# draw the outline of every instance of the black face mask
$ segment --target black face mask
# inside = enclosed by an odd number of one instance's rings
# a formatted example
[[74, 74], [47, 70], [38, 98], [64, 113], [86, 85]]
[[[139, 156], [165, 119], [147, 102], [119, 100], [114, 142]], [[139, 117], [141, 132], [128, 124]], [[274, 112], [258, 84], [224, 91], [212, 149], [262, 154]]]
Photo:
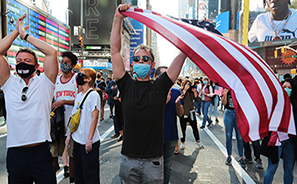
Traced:
[[97, 79], [101, 78], [101, 75], [98, 74], [97, 77]]
[[35, 67], [37, 65], [30, 65], [22, 62], [22, 63], [17, 64], [16, 66], [16, 70], [18, 74], [21, 78], [27, 78], [31, 76], [35, 71], [36, 70]]
[[86, 78], [86, 75], [82, 73], [78, 73], [77, 79], [76, 80], [78, 85], [83, 85], [87, 82], [83, 80]]

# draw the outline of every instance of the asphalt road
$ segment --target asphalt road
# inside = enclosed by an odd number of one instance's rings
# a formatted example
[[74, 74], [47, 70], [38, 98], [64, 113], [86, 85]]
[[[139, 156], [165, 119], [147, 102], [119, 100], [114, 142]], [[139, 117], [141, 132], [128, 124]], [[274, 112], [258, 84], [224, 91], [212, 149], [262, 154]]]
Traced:
[[[233, 159], [231, 167], [224, 164], [227, 156], [225, 145], [225, 135], [223, 121], [223, 112], [219, 110], [219, 123], [203, 130], [199, 129], [201, 142], [204, 144], [205, 148], [203, 149], [198, 148], [194, 141], [194, 137], [190, 126], [187, 127], [186, 138], [186, 150], [180, 150], [179, 155], [174, 155], [172, 163], [172, 173], [170, 182], [171, 184], [212, 183], [233, 183], [231, 184], [244, 183], [250, 184], [257, 183], [262, 183], [264, 174], [267, 166], [267, 157], [261, 157], [263, 163], [264, 169], [256, 169], [256, 163], [248, 164], [247, 165], [246, 169], [242, 169], [237, 162], [238, 158], [236, 140], [232, 140], [232, 151]], [[102, 184], [116, 184], [120, 183], [118, 175], [119, 169], [119, 162], [121, 146], [121, 142], [109, 137], [114, 134], [112, 119], [109, 118], [109, 111], [107, 107], [105, 110], [105, 120], [100, 123], [99, 131], [102, 138], [100, 148], [100, 179]], [[0, 183], [7, 184], [6, 161], [6, 135], [0, 135]], [[283, 183], [283, 175], [282, 160], [281, 160], [276, 174], [275, 174], [273, 183], [276, 184]], [[57, 180], [59, 184], [68, 184], [68, 178], [63, 178], [63, 171], [61, 168], [57, 173]], [[198, 125], [200, 128], [203, 119], [198, 115]], [[297, 176], [297, 171], [295, 167], [294, 173], [295, 179]], [[59, 160], [62, 169], [62, 161]]]

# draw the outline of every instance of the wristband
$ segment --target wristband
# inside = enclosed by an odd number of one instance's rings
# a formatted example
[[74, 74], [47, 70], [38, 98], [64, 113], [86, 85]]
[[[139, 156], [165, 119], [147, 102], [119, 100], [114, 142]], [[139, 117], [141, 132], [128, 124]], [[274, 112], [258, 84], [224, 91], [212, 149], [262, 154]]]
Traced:
[[30, 34], [26, 34], [24, 38], [25, 41], [27, 41], [27, 39], [29, 35]]
[[87, 142], [91, 142], [92, 144], [92, 140], [88, 139]]

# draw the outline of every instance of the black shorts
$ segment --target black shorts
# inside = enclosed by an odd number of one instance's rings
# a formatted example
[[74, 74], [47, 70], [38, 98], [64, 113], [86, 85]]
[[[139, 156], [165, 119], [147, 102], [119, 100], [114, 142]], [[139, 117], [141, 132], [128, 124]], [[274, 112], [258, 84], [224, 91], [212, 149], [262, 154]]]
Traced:
[[56, 177], [55, 168], [53, 163], [53, 159], [50, 150], [50, 146], [48, 142], [35, 146], [29, 147], [24, 147], [8, 148], [7, 155], [7, 160], [8, 183], [13, 184], [32, 184], [34, 180], [36, 184], [56, 184]]

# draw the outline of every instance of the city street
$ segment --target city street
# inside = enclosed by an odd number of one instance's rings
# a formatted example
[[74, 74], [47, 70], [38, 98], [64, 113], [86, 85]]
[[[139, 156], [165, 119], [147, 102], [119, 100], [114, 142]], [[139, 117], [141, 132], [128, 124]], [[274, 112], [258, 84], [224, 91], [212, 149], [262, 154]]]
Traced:
[[[219, 123], [203, 130], [199, 129], [201, 142], [205, 145], [205, 149], [199, 149], [194, 142], [194, 137], [190, 126], [187, 127], [185, 149], [180, 151], [179, 155], [174, 155], [172, 165], [171, 184], [192, 183], [233, 183], [231, 184], [244, 183], [250, 184], [257, 183], [262, 183], [265, 170], [267, 166], [267, 157], [262, 157], [264, 169], [257, 169], [255, 162], [252, 164], [248, 164], [245, 170], [241, 168], [239, 164], [234, 160], [238, 160], [238, 156], [236, 144], [236, 140], [233, 140], [232, 150], [233, 148], [232, 156], [233, 154], [232, 166], [225, 165], [225, 161], [227, 156], [225, 145], [225, 135], [223, 121], [223, 111], [219, 111]], [[100, 179], [102, 184], [116, 184], [120, 183], [118, 175], [119, 169], [119, 162], [121, 146], [121, 142], [109, 137], [114, 134], [112, 120], [109, 116], [109, 109], [106, 105], [105, 112], [105, 120], [101, 121], [99, 129], [102, 140], [101, 139], [100, 152]], [[7, 184], [6, 161], [6, 135], [2, 133], [0, 140], [0, 184]], [[281, 161], [273, 182], [274, 184], [283, 183], [282, 161]], [[60, 160], [61, 169], [57, 173], [57, 180], [59, 184], [68, 184], [69, 179], [63, 177], [62, 161]], [[198, 116], [198, 126], [200, 127], [202, 121], [202, 117]], [[295, 168], [294, 172], [295, 180], [297, 176], [297, 171]]]

